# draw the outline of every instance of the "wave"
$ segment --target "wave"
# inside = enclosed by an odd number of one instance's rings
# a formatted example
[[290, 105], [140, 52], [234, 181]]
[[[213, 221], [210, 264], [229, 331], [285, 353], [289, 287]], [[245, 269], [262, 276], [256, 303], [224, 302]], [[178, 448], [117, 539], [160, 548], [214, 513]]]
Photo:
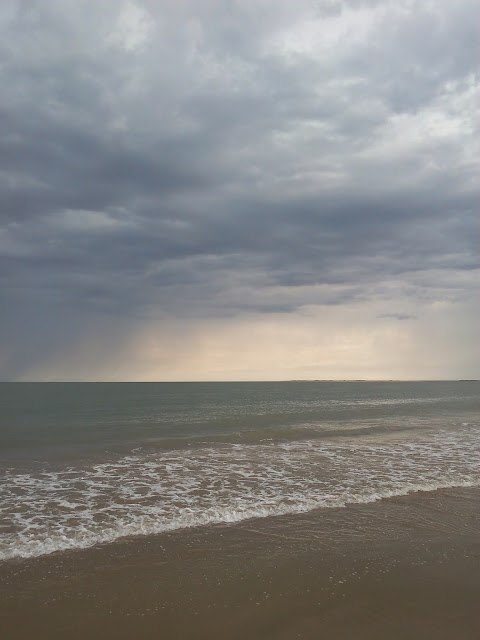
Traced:
[[42, 540], [33, 540], [16, 543], [14, 548], [6, 549], [0, 552], [0, 561], [16, 558], [30, 558], [62, 551], [86, 548], [100, 544], [110, 543], [125, 537], [151, 535], [182, 529], [209, 525], [235, 523], [250, 519], [303, 513], [322, 508], [345, 507], [352, 504], [366, 504], [389, 498], [401, 496], [416, 492], [427, 492], [450, 488], [480, 486], [479, 481], [458, 481], [453, 483], [429, 483], [405, 486], [398, 490], [386, 490], [378, 493], [353, 495], [343, 499], [308, 500], [304, 504], [290, 505], [280, 505], [268, 507], [258, 507], [247, 509], [211, 509], [206, 512], [194, 514], [188, 513], [169, 522], [145, 521], [133, 522], [95, 532], [91, 531], [80, 532], [69, 538], [63, 535], [54, 535]]
[[6, 523], [0, 536], [0, 559], [27, 558], [64, 550], [83, 548], [128, 536], [149, 535], [178, 529], [305, 512], [320, 508], [344, 507], [349, 504], [365, 503], [419, 491], [432, 491], [443, 488], [479, 486], [480, 430], [466, 425], [454, 432], [440, 432], [411, 439], [380, 442], [373, 440], [356, 444], [317, 440], [247, 445], [236, 444], [187, 450], [144, 453], [137, 451], [109, 462], [54, 470], [47, 467], [37, 471], [6, 471], [0, 490], [0, 514]]

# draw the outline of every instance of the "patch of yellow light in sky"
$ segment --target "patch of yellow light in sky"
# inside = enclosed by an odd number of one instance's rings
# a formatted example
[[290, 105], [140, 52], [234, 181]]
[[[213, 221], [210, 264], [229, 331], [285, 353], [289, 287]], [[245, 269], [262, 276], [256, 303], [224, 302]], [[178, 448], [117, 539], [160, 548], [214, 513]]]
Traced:
[[[414, 315], [412, 309], [404, 308], [402, 314], [408, 318], [400, 321], [380, 302], [359, 302], [346, 305], [335, 305], [304, 308], [294, 313], [250, 314], [236, 317], [198, 320], [164, 319], [128, 328], [113, 335], [106, 323], [101, 330], [87, 335], [81, 343], [75, 343], [68, 352], [64, 349], [32, 367], [22, 376], [21, 380], [192, 381], [327, 379], [449, 379], [478, 377], [478, 358], [472, 346], [478, 342], [478, 329], [471, 319], [476, 317], [475, 310], [448, 302], [427, 304]], [[464, 318], [460, 325], [457, 318]]]
[[264, 380], [308, 378], [341, 379], [363, 378], [368, 379], [435, 379], [462, 376], [461, 371], [455, 372], [455, 356], [464, 363], [470, 358], [474, 369], [474, 360], [448, 321], [449, 313], [443, 309], [439, 315], [445, 315], [445, 320], [435, 319], [436, 309], [427, 310], [423, 321], [414, 318], [400, 321], [392, 317], [376, 318], [376, 309], [366, 303], [345, 308], [336, 306], [306, 309], [293, 314], [249, 315], [239, 318], [203, 321], [194, 326], [182, 324], [166, 329], [150, 327], [135, 341], [135, 356], [138, 379], [153, 380]]

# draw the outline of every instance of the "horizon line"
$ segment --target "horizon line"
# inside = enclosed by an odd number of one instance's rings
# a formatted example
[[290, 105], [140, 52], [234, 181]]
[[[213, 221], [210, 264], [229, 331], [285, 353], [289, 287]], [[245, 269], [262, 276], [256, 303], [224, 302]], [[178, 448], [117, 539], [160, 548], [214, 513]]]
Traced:
[[30, 384], [192, 384], [213, 383], [217, 384], [224, 383], [272, 383], [277, 382], [288, 383], [311, 382], [420, 382], [479, 382], [480, 378], [444, 378], [434, 379], [428, 378], [424, 379], [394, 378], [338, 378], [334, 379], [326, 378], [316, 378], [314, 379], [304, 378], [298, 379], [264, 379], [260, 380], [256, 379], [247, 380], [243, 379], [235, 380], [130, 380], [0, 380], [0, 384], [21, 384], [25, 383]]

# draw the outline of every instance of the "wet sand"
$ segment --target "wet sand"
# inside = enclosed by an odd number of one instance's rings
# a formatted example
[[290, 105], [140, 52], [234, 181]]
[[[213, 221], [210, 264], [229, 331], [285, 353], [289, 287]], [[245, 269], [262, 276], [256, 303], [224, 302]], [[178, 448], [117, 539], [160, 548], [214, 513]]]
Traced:
[[246, 521], [240, 524], [199, 528], [134, 539], [80, 551], [59, 553], [35, 559], [4, 562], [0, 567], [0, 622], [3, 639], [99, 638], [232, 639], [337, 639], [424, 638], [469, 640], [480, 636], [480, 560], [480, 491], [476, 489], [451, 489], [384, 500], [371, 504], [319, 510], [306, 514]]

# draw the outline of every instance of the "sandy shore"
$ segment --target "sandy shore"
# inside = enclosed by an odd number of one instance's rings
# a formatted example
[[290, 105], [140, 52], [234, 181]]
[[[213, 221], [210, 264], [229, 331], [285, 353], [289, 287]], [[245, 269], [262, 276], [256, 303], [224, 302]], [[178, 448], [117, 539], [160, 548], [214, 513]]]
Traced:
[[0, 565], [0, 620], [3, 638], [86, 638], [244, 639], [375, 639], [426, 638], [467, 640], [480, 637], [479, 599], [480, 495], [479, 489], [453, 489], [413, 495], [339, 509], [325, 509], [300, 515], [249, 521], [229, 526], [217, 526], [129, 540], [81, 551], [61, 553], [30, 560], [9, 561]]

